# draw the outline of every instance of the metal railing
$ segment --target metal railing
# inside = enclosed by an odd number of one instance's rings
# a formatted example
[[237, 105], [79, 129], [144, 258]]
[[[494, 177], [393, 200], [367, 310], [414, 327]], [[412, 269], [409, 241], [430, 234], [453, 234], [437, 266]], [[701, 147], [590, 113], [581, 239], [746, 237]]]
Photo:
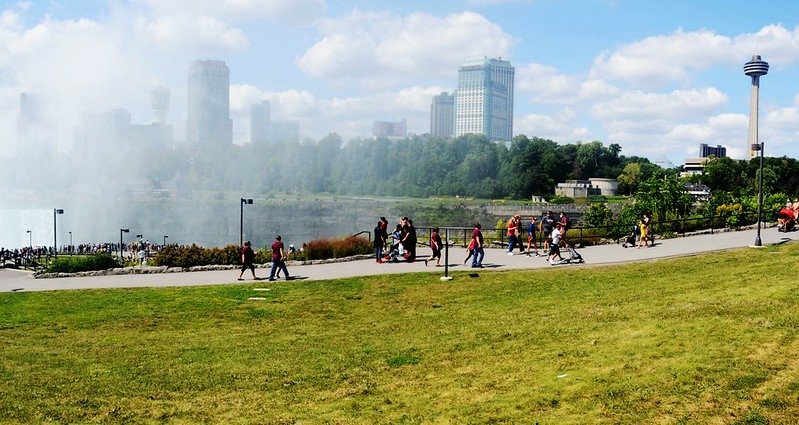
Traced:
[[[709, 231], [711, 234], [720, 229], [733, 229], [738, 230], [744, 226], [756, 224], [757, 212], [723, 215], [712, 215], [708, 217], [694, 217], [655, 222], [651, 226], [651, 238], [675, 235], [684, 235], [690, 232], [701, 231]], [[582, 246], [615, 243], [630, 234], [633, 226], [639, 222], [618, 222], [610, 225], [600, 226], [588, 226], [576, 225], [568, 229], [564, 238], [570, 244], [578, 244]], [[449, 226], [440, 226], [442, 231], [449, 228], [449, 239], [446, 243], [466, 248], [471, 238], [473, 227]], [[507, 228], [481, 228], [485, 246], [507, 246]], [[418, 228], [417, 240], [419, 245], [427, 246], [432, 226]], [[527, 229], [524, 225], [520, 231], [519, 238], [520, 242], [527, 243]], [[538, 230], [536, 240], [540, 244], [549, 236]]]

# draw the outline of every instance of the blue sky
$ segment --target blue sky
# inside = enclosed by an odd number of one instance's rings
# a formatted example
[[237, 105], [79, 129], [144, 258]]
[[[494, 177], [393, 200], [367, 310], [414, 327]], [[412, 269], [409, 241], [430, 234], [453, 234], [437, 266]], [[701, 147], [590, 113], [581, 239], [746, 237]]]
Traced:
[[20, 91], [43, 93], [56, 105], [61, 148], [69, 149], [71, 131], [83, 112], [100, 112], [121, 106], [132, 113], [134, 122], [151, 122], [148, 91], [158, 84], [173, 90], [169, 118], [181, 140], [185, 123], [185, 77], [189, 61], [197, 59], [221, 59], [231, 67], [231, 107], [237, 144], [248, 142], [250, 104], [266, 99], [272, 101], [274, 118], [300, 120], [302, 136], [317, 139], [334, 130], [346, 139], [370, 136], [371, 121], [408, 119], [409, 132], [428, 132], [430, 96], [455, 89], [458, 65], [465, 57], [486, 56], [508, 58], [516, 68], [514, 132], [570, 143], [595, 140], [621, 144], [624, 154], [667, 159], [676, 164], [697, 155], [699, 143], [726, 145], [731, 156], [743, 158], [747, 135], [750, 86], [741, 66], [758, 52], [772, 67], [761, 83], [760, 138], [767, 143], [767, 154], [799, 157], [799, 28], [799, 1], [637, 1], [445, 0], [433, 1], [220, 0], [0, 1], [0, 95], [2, 144], [12, 140]]

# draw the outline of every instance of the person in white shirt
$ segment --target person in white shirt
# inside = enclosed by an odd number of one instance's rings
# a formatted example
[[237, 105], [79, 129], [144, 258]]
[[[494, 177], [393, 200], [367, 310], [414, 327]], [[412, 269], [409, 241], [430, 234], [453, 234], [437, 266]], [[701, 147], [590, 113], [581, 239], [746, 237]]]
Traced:
[[562, 235], [562, 227], [560, 223], [556, 223], [556, 224], [551, 233], [551, 241], [548, 258], [549, 262], [554, 264], [555, 257], [557, 257], [559, 261], [563, 260], [560, 254], [559, 245]]

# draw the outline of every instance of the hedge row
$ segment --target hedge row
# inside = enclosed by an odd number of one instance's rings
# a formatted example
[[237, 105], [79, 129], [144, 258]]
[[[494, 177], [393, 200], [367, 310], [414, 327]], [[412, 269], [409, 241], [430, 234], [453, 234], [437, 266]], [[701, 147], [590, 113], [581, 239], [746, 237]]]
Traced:
[[[152, 265], [187, 268], [192, 266], [215, 265], [235, 265], [240, 264], [240, 248], [235, 245], [228, 245], [222, 248], [204, 248], [196, 245], [186, 246], [172, 246], [163, 247], [150, 261]], [[310, 260], [336, 258], [340, 258], [360, 254], [367, 254], [373, 251], [371, 243], [367, 239], [352, 237], [340, 239], [325, 239], [313, 241], [307, 244], [302, 252], [297, 252], [291, 255], [290, 260]], [[265, 264], [271, 262], [271, 248], [257, 249], [255, 261], [258, 264]]]
[[92, 255], [64, 256], [58, 257], [52, 260], [46, 268], [46, 273], [74, 273], [88, 271], [103, 270], [120, 267], [118, 260], [107, 253], [99, 253]]

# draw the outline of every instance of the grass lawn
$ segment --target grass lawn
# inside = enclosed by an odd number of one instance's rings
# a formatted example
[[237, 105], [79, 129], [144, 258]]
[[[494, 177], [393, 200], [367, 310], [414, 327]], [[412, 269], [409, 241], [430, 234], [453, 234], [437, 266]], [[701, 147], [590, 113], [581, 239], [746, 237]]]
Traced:
[[[456, 273], [453, 282], [442, 282], [433, 274], [396, 275], [317, 282], [306, 281], [186, 288], [74, 291], [0, 294], [0, 423], [121, 423], [530, 423], [567, 424], [794, 423], [799, 416], [799, 243], [757, 250], [750, 249], [622, 266], [494, 272]], [[269, 292], [255, 292], [254, 287], [269, 287]]]

